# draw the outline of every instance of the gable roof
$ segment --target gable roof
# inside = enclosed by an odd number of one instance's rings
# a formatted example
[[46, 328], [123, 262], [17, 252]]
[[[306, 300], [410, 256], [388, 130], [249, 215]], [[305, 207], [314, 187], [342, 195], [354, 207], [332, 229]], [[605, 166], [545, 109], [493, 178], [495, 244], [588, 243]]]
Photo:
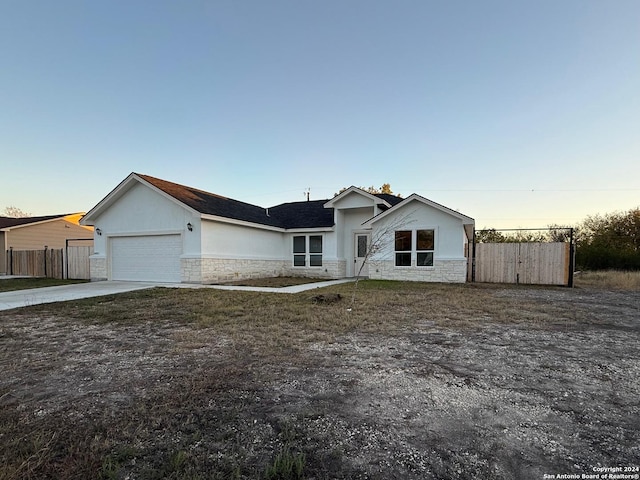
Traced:
[[23, 217], [19, 218], [9, 217], [0, 217], [0, 229], [9, 229], [15, 227], [24, 226], [32, 224], [50, 221], [60, 219], [71, 214], [62, 214], [60, 215], [41, 216], [33, 217]]
[[475, 225], [475, 221], [474, 219], [426, 198], [417, 194], [413, 194], [400, 202], [395, 209], [386, 211], [379, 214], [363, 223], [363, 225], [371, 225], [383, 218], [396, 212], [398, 208], [400, 208], [414, 201], [417, 201], [458, 219], [462, 222], [467, 238], [472, 238], [473, 234], [473, 229]]
[[347, 188], [325, 203], [325, 208], [331, 208], [342, 199], [352, 193], [356, 193], [373, 201], [385, 210], [394, 206], [402, 201], [402, 198], [391, 194], [381, 194], [383, 193], [373, 194], [368, 192], [358, 187], [352, 186]]

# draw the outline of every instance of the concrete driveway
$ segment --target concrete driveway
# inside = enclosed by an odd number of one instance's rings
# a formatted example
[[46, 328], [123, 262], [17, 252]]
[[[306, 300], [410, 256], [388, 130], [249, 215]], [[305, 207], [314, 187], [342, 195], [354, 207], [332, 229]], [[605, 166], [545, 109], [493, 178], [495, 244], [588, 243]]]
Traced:
[[278, 293], [296, 293], [348, 282], [354, 282], [353, 278], [343, 279], [296, 285], [281, 288], [220, 285], [175, 284], [144, 282], [114, 281], [102, 281], [50, 287], [13, 291], [0, 293], [0, 311], [23, 307], [32, 305], [80, 299], [121, 293], [156, 287], [183, 288], [207, 288], [225, 290], [236, 290]]
[[156, 283], [140, 282], [106, 281], [94, 282], [50, 287], [13, 291], [0, 293], [0, 311], [23, 307], [32, 305], [57, 302], [115, 294], [150, 288], [161, 285]]

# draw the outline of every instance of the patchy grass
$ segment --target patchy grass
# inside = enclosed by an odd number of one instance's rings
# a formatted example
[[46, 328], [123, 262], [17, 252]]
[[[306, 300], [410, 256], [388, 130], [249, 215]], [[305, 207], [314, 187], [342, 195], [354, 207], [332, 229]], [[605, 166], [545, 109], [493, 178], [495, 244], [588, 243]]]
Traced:
[[0, 275], [0, 292], [14, 291], [19, 290], [56, 286], [80, 283], [86, 283], [88, 280], [76, 280], [58, 279], [38, 277], [28, 278], [9, 278], [3, 279]]
[[640, 271], [622, 271], [609, 270], [605, 271], [584, 271], [575, 276], [574, 283], [576, 287], [589, 288], [607, 288], [619, 290], [636, 291], [640, 291]]
[[270, 478], [345, 479], [356, 478], [450, 479], [459, 478], [495, 480], [541, 478], [545, 472], [590, 473], [593, 465], [637, 465], [640, 461], [639, 358], [638, 293], [558, 288], [485, 285], [454, 285], [361, 281], [353, 307], [349, 301], [352, 285], [346, 284], [320, 290], [324, 294], [340, 294], [344, 300], [331, 303], [314, 302], [319, 290], [293, 295], [196, 289], [159, 288], [72, 302], [36, 306], [2, 313], [0, 340], [0, 480], [62, 478], [131, 479], [249, 479]]

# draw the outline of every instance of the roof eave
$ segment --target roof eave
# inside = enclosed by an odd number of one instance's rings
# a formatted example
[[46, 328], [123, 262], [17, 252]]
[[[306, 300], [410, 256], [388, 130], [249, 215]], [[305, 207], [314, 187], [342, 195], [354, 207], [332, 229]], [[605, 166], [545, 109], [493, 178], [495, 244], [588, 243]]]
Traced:
[[335, 208], [334, 204], [341, 199], [351, 193], [357, 193], [363, 196], [372, 200], [376, 204], [381, 204], [387, 206], [388, 208], [392, 208], [392, 205], [385, 200], [381, 198], [367, 192], [355, 186], [352, 186], [340, 193], [324, 204], [324, 208]]
[[201, 213], [177, 199], [161, 189], [146, 181], [134, 172], [130, 174], [117, 186], [84, 216], [80, 221], [80, 225], [94, 226], [97, 217], [119, 199], [136, 184], [135, 182], [142, 184], [185, 209], [189, 210], [194, 215], [201, 215]]
[[200, 214], [201, 219], [205, 220], [242, 226], [266, 230], [277, 232], [284, 232], [287, 230], [285, 228], [252, 222], [225, 217], [215, 215], [207, 214]]
[[474, 219], [428, 199], [417, 194], [412, 194], [399, 203], [387, 210], [373, 217], [362, 224], [364, 226], [370, 227], [372, 224], [393, 213], [400, 208], [406, 205], [412, 201], [418, 201], [426, 205], [457, 218], [461, 221], [463, 226], [469, 226], [474, 227], [476, 223]]

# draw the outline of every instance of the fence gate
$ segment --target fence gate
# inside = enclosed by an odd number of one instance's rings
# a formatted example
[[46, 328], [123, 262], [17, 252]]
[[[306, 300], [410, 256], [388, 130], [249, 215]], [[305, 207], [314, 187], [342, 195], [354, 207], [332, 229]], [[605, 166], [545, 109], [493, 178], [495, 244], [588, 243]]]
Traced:
[[536, 242], [528, 242], [524, 243], [480, 243], [475, 245], [475, 281], [480, 282], [555, 285], [570, 286], [573, 273], [570, 243], [566, 242], [540, 243]]

